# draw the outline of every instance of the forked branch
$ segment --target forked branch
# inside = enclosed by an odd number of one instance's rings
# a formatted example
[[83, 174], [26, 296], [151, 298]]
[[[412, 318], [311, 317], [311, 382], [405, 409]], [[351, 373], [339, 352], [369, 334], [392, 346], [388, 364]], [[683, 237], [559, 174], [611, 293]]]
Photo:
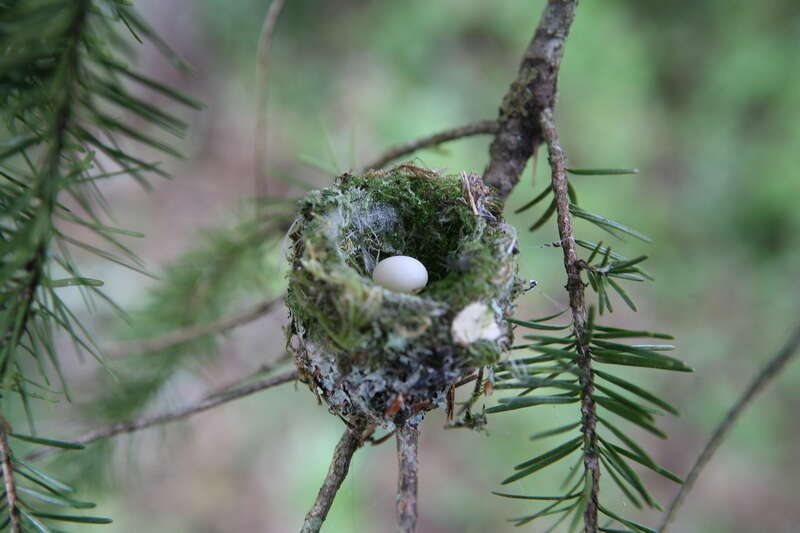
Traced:
[[499, 130], [490, 148], [490, 161], [484, 172], [484, 181], [498, 190], [500, 198], [505, 199], [518, 182], [527, 162], [538, 147], [544, 140], [539, 118], [544, 109], [553, 109], [557, 90], [557, 81], [566, 38], [573, 20], [578, 0], [549, 0], [534, 35], [524, 54], [517, 77], [512, 83], [501, 105], [498, 119]]

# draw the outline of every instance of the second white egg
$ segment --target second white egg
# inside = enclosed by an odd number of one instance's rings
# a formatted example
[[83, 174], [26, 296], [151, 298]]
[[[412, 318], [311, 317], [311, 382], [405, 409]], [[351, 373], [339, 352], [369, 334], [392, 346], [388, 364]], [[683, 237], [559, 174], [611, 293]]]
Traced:
[[426, 285], [428, 281], [428, 273], [426, 267], [418, 260], [409, 256], [394, 256], [381, 260], [375, 267], [372, 274], [373, 280], [379, 285], [391, 291], [411, 294], [416, 293], [423, 289]]

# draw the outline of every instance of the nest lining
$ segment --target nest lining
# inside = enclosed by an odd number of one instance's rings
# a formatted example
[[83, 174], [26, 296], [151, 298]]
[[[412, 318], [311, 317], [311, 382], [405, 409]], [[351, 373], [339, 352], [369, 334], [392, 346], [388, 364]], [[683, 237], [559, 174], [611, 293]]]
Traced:
[[[291, 316], [289, 345], [302, 376], [334, 412], [348, 419], [361, 418], [388, 426], [399, 418], [421, 417], [424, 410], [443, 405], [447, 388], [474, 367], [495, 362], [512, 340], [506, 319], [521, 288], [514, 257], [517, 234], [499, 219], [499, 210], [478, 175], [444, 176], [408, 164], [391, 170], [359, 176], [344, 174], [333, 187], [313, 192], [301, 202], [300, 213], [290, 234], [290, 269], [287, 302]], [[419, 259], [429, 270], [429, 285], [417, 295], [394, 293], [375, 284], [370, 277], [376, 262], [391, 255], [408, 255]]]

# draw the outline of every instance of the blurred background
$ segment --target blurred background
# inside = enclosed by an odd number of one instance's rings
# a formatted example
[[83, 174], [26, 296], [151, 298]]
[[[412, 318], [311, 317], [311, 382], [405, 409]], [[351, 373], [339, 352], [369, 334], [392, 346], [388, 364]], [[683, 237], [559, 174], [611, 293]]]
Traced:
[[[663, 441], [636, 433], [660, 463], [684, 476], [712, 430], [758, 369], [783, 344], [800, 310], [800, 180], [797, 176], [800, 142], [800, 5], [795, 1], [611, 1], [582, 3], [567, 44], [561, 75], [557, 120], [570, 163], [574, 167], [639, 167], [635, 176], [578, 176], [573, 179], [583, 206], [651, 235], [655, 243], [623, 242], [614, 246], [632, 257], [645, 253], [657, 282], [632, 288], [641, 311], [631, 314], [620, 302], [611, 323], [675, 334], [679, 356], [697, 370], [694, 374], [631, 372], [680, 407], [682, 416], [660, 421], [671, 439]], [[290, 179], [324, 187], [338, 173], [362, 166], [390, 145], [477, 120], [494, 118], [545, 2], [438, 0], [320, 2], [289, 0], [274, 36], [269, 67], [267, 156], [272, 190], [293, 198], [303, 193]], [[187, 159], [165, 162], [175, 179], [155, 182], [149, 193], [125, 178], [103, 188], [119, 226], [147, 234], [128, 243], [161, 281], [82, 255], [85, 274], [105, 280], [108, 294], [132, 316], [125, 323], [109, 307], [86, 308], [75, 290], [73, 302], [101, 345], [171, 330], [194, 281], [185, 274], [204, 268], [237, 233], [217, 233], [253, 215], [257, 40], [268, 4], [265, 0], [137, 1], [145, 17], [195, 70], [181, 75], [149, 45], [140, 46], [139, 65], [145, 73], [175, 85], [206, 104], [202, 112], [189, 112], [155, 96], [152, 100], [185, 118], [191, 125], [180, 145]], [[102, 463], [60, 457], [52, 462], [100, 499], [100, 511], [116, 519], [107, 532], [296, 532], [321, 483], [343, 426], [302, 386], [284, 385], [174, 425], [119, 439]], [[794, 364], [752, 405], [701, 478], [673, 528], [674, 533], [797, 532], [800, 479], [800, 365]], [[515, 531], [506, 518], [532, 513], [532, 504], [491, 496], [513, 465], [546, 450], [549, 442], [528, 441], [529, 435], [575, 418], [569, 408], [545, 406], [491, 417], [487, 435], [466, 430], [443, 431], [443, 413], [431, 412], [421, 430], [420, 533], [475, 533]], [[64, 438], [138, 411], [155, 412], [188, 403], [282, 355], [284, 309], [200, 347], [112, 363], [120, 381], [104, 378], [95, 361], [65, 357], [78, 406], [103, 398], [104, 413], [45, 407], [43, 413]], [[392, 532], [396, 466], [393, 441], [359, 451], [323, 530], [329, 532]], [[541, 245], [557, 238], [554, 223], [532, 234], [524, 231], [540, 212], [511, 213], [543, 188], [549, 175], [543, 156], [535, 173], [529, 168], [507, 205], [508, 217], [521, 231], [521, 274], [540, 283], [519, 302], [520, 318], [548, 314], [566, 305], [561, 253]], [[215, 296], [191, 309], [193, 321], [224, 315], [282, 291], [279, 243], [265, 254], [259, 249], [235, 268]], [[449, 171], [484, 169], [490, 138], [478, 136], [415, 154], [415, 163]], [[514, 493], [547, 494], [557, 491], [561, 473], [557, 467], [507, 488]], [[605, 500], [628, 516], [656, 526], [658, 513], [636, 513], [610, 485]], [[642, 472], [664, 506], [678, 489], [667, 480]], [[588, 224], [577, 222], [577, 237], [609, 241]], [[171, 379], [151, 384], [154, 371]], [[528, 531], [544, 531], [544, 524], [534, 523]]]

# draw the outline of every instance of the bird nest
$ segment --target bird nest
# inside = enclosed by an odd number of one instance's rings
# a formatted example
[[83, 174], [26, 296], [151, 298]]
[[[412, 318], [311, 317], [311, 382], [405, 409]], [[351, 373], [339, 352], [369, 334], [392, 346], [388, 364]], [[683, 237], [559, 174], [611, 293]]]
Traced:
[[[362, 421], [388, 426], [421, 418], [426, 410], [445, 405], [448, 390], [475, 368], [496, 362], [513, 341], [508, 319], [523, 285], [517, 275], [515, 230], [500, 219], [500, 206], [477, 175], [444, 176], [433, 171], [406, 164], [387, 171], [375, 171], [362, 175], [343, 174], [332, 187], [312, 192], [300, 202], [300, 210], [288, 237], [290, 266], [287, 300], [290, 316], [288, 345], [303, 381], [340, 416], [349, 421]], [[414, 256], [428, 268], [429, 283], [418, 295], [389, 291], [373, 282], [371, 275], [378, 260], [395, 255]]]

